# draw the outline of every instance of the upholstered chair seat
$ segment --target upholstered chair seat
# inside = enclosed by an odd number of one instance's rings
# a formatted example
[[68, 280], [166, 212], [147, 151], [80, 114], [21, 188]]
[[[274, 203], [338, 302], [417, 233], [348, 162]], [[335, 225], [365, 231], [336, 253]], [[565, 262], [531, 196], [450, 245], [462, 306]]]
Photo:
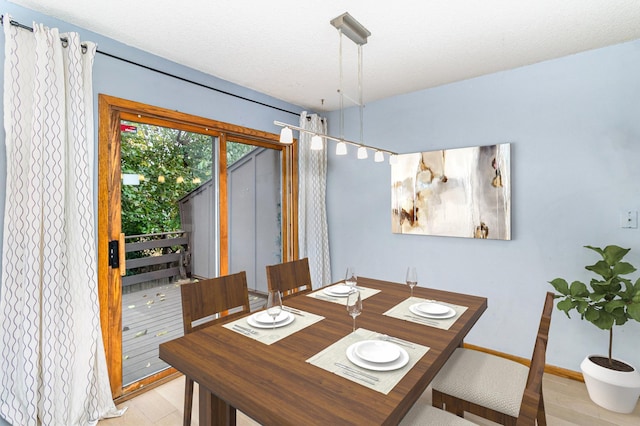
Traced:
[[524, 390], [526, 385], [529, 368], [517, 362], [469, 349], [458, 348], [432, 382], [433, 389], [445, 394], [506, 414], [512, 417], [518, 417]]

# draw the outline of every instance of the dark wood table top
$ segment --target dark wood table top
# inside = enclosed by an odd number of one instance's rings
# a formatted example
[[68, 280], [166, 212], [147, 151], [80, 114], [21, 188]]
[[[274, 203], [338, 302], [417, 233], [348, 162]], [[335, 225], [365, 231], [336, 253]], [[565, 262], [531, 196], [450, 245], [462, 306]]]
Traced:
[[397, 424], [427, 387], [430, 382], [487, 308], [487, 298], [420, 287], [414, 288], [414, 296], [446, 302], [469, 307], [448, 331], [381, 315], [409, 296], [409, 288], [404, 284], [359, 277], [358, 286], [380, 289], [379, 293], [363, 301], [363, 312], [357, 319], [357, 327], [387, 334], [430, 347], [430, 349], [387, 395], [376, 391], [310, 364], [306, 360], [350, 333], [353, 322], [343, 305], [300, 295], [286, 300], [285, 305], [324, 316], [324, 319], [271, 345], [267, 345], [217, 325], [205, 329], [160, 345], [160, 358], [197, 382], [204, 392], [209, 392], [264, 425], [352, 424], [356, 425]]

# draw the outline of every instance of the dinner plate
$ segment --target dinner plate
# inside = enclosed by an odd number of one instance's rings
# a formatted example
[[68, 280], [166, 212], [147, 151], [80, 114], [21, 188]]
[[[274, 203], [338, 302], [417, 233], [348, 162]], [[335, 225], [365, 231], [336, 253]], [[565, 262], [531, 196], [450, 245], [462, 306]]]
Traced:
[[436, 315], [428, 314], [424, 312], [417, 308], [417, 306], [421, 303], [417, 303], [410, 306], [409, 309], [413, 314], [423, 317], [433, 319], [445, 319], [453, 317], [456, 315], [456, 311], [454, 309], [450, 308], [448, 313], [441, 315]]
[[377, 371], [390, 371], [399, 369], [405, 366], [409, 360], [409, 354], [403, 348], [399, 347], [400, 355], [396, 360], [388, 363], [378, 363], [370, 362], [360, 358], [355, 352], [355, 347], [362, 342], [358, 342], [349, 346], [346, 351], [346, 354], [349, 361], [358, 366], [367, 369]]
[[366, 340], [358, 343], [354, 348], [354, 353], [362, 360], [378, 364], [384, 364], [392, 362], [396, 360], [400, 357], [400, 351], [398, 346], [390, 342], [377, 340]]
[[431, 315], [436, 315], [441, 316], [450, 313], [451, 308], [447, 306], [438, 303], [430, 302], [420, 303], [416, 304], [416, 309], [426, 314]]
[[[252, 317], [256, 322], [268, 324], [272, 324], [273, 320], [266, 310], [262, 310], [252, 315]], [[282, 310], [276, 318], [275, 317], [275, 322], [278, 323], [288, 319], [289, 313], [283, 310]]]
[[[266, 322], [262, 322], [256, 321], [255, 316], [261, 313], [266, 313], [265, 311], [261, 311], [247, 318], [247, 323], [251, 326], [257, 328], [273, 328], [274, 326], [272, 321]], [[294, 321], [295, 317], [293, 314], [286, 312], [282, 312], [281, 315], [285, 314], [286, 318], [285, 319], [275, 323], [275, 328], [283, 327], [289, 324]], [[277, 318], [281, 317], [279, 315]], [[271, 317], [268, 318], [271, 319]]]
[[324, 288], [323, 292], [331, 296], [338, 297], [346, 297], [349, 293], [353, 291], [353, 287], [343, 284], [338, 284], [330, 287]]

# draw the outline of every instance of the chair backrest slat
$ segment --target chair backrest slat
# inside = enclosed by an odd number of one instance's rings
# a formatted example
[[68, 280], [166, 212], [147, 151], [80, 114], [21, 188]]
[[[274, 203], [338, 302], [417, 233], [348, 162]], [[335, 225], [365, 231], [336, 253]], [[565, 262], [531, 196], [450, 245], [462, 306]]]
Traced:
[[186, 334], [214, 324], [231, 316], [239, 316], [250, 311], [246, 273], [243, 271], [238, 273], [194, 282], [181, 285], [183, 321], [184, 333]]
[[546, 352], [548, 336], [553, 308], [554, 294], [551, 292], [547, 292], [532, 357], [526, 384], [516, 425], [519, 426], [534, 426], [535, 424], [542, 398], [542, 381], [546, 360]]
[[296, 294], [305, 293], [311, 291], [312, 287], [309, 266], [307, 258], [279, 264], [266, 266], [268, 286], [269, 290], [279, 290], [282, 294], [283, 299]]

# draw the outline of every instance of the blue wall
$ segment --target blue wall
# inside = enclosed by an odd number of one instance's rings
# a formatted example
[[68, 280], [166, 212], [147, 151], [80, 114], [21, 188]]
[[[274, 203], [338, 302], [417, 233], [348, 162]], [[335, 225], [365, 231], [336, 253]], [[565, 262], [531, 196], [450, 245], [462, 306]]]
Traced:
[[[640, 230], [619, 228], [619, 212], [640, 208], [640, 41], [635, 41], [367, 104], [364, 112], [365, 143], [403, 153], [511, 142], [512, 155], [512, 241], [502, 241], [392, 234], [390, 220], [390, 166], [370, 160], [356, 160], [354, 151], [347, 157], [330, 156], [327, 196], [333, 278], [339, 279], [348, 265], [355, 266], [359, 274], [403, 282], [407, 264], [418, 265], [420, 285], [487, 296], [489, 308], [469, 335], [466, 342], [530, 358], [545, 292], [553, 289], [547, 282], [556, 277], [588, 282], [593, 276], [583, 268], [599, 259], [598, 255], [581, 246], [615, 244], [633, 249], [626, 258], [640, 268]], [[577, 371], [584, 356], [594, 353], [607, 354], [609, 333], [555, 310], [551, 328], [547, 363]], [[634, 321], [614, 330], [614, 356], [640, 366], [640, 324]], [[354, 111], [347, 111], [345, 138], [359, 140], [359, 125]], [[329, 116], [330, 133], [337, 134], [338, 114]]]

